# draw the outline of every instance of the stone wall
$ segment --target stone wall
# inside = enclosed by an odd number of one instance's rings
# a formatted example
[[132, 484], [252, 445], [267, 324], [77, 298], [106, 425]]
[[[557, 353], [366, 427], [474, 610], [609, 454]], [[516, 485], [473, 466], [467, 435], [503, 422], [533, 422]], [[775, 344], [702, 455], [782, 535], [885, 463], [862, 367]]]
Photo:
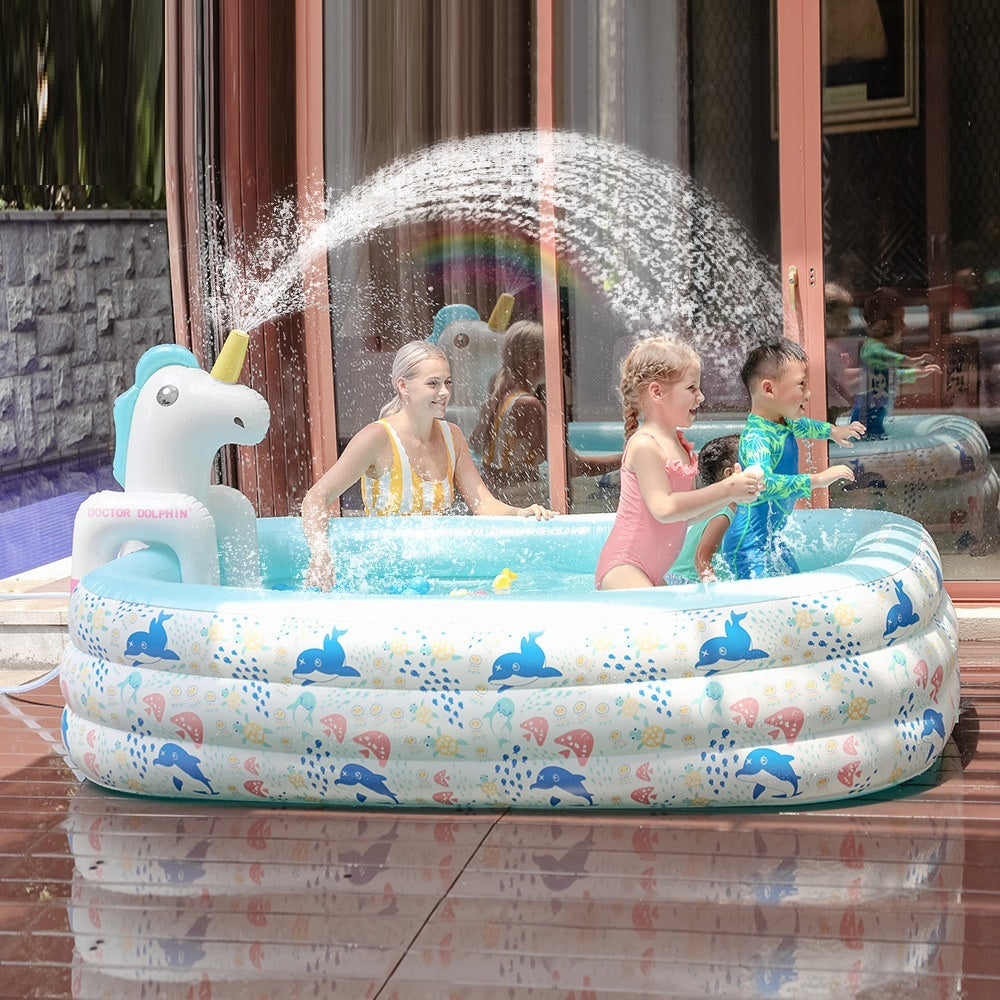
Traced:
[[113, 449], [112, 405], [116, 396], [133, 382], [135, 363], [147, 347], [174, 339], [165, 212], [106, 211], [56, 212], [0, 212], [0, 433], [0, 474], [64, 459]]

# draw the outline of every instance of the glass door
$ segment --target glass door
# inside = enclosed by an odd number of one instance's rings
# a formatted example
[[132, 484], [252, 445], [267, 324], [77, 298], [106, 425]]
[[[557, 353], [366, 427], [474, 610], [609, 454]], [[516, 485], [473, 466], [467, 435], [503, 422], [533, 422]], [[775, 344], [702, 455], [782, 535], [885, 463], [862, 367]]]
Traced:
[[558, 277], [568, 447], [569, 509], [575, 513], [615, 510], [619, 491], [618, 461], [625, 436], [617, 368], [637, 337], [647, 331], [679, 335], [692, 343], [702, 358], [702, 386], [706, 399], [688, 435], [695, 447], [741, 428], [749, 402], [738, 374], [747, 349], [782, 330], [778, 142], [772, 117], [771, 8], [769, 0], [619, 0], [563, 0], [554, 4], [555, 60], [553, 79], [556, 128], [579, 139], [571, 155], [580, 161], [585, 182], [564, 194], [563, 217], [573, 212], [581, 237], [577, 253], [561, 257]]
[[873, 0], [869, 3], [823, 3], [821, 24], [823, 249], [828, 411], [830, 419], [860, 419], [868, 426], [867, 438], [850, 453], [858, 478], [851, 489], [831, 489], [831, 505], [894, 510], [921, 522], [936, 540], [948, 581], [995, 581], [1000, 575], [997, 462], [1000, 458], [1000, 215], [1000, 84], [997, 76], [1000, 9], [990, 4], [922, 4], [915, 0]]

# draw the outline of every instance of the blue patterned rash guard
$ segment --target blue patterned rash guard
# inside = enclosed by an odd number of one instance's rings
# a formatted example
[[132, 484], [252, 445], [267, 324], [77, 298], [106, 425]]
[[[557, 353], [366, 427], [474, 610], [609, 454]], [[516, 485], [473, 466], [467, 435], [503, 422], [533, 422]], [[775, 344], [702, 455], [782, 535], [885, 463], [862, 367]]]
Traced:
[[795, 561], [779, 536], [797, 500], [811, 496], [810, 475], [799, 473], [797, 439], [828, 439], [832, 428], [829, 423], [803, 418], [776, 423], [751, 413], [740, 438], [739, 461], [744, 470], [757, 465], [764, 473], [764, 486], [756, 501], [750, 504], [740, 504], [721, 546], [722, 555], [737, 579], [746, 579], [798, 572]]

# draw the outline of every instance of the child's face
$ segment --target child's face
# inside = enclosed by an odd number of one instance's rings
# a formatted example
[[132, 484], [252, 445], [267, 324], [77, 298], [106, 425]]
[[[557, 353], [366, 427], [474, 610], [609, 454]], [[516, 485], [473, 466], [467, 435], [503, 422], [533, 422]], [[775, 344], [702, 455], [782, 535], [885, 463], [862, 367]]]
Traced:
[[810, 396], [806, 362], [793, 360], [788, 362], [777, 376], [770, 380], [771, 390], [771, 402], [777, 414], [786, 419], [798, 419], [805, 415], [805, 409]]
[[669, 383], [658, 383], [662, 405], [662, 413], [665, 421], [674, 428], [691, 426], [694, 421], [697, 409], [705, 398], [700, 388], [700, 376], [701, 372], [699, 364], [686, 367], [679, 380]]

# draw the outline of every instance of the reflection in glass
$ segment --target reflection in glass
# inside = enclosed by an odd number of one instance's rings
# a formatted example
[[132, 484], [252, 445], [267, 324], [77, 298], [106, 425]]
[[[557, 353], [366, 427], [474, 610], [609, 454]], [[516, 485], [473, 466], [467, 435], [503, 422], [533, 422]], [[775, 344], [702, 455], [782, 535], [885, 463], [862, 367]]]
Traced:
[[[616, 248], [617, 262], [599, 285], [584, 282], [571, 266], [560, 278], [562, 315], [570, 381], [567, 410], [569, 447], [589, 458], [606, 457], [622, 449], [622, 411], [617, 389], [619, 365], [638, 333], [644, 329], [687, 336], [702, 356], [702, 388], [706, 397], [696, 427], [700, 441], [717, 437], [711, 422], [742, 420], [749, 404], [738, 373], [745, 354], [754, 344], [781, 334], [782, 322], [778, 268], [778, 145], [769, 132], [770, 86], [767, 61], [754, 54], [769, 51], [769, 2], [601, 3], [558, 3], [561, 59], [557, 68], [559, 126], [620, 142], [637, 157], [655, 164], [653, 181], [630, 172], [627, 163], [616, 163], [590, 177], [585, 195], [596, 203], [606, 199], [616, 207], [600, 237]], [[618, 475], [571, 480], [571, 509], [576, 512], [614, 510], [618, 500]], [[644, 283], [648, 302], [669, 303], [669, 307], [620, 311], [609, 308], [608, 295], [620, 282]], [[677, 264], [662, 279], [650, 281], [647, 266], [651, 247]]]
[[[567, 422], [572, 426], [620, 422], [616, 365], [641, 329], [662, 329], [690, 336], [712, 363], [705, 368], [709, 408], [726, 414], [746, 408], [736, 371], [748, 345], [781, 329], [780, 294], [771, 252], [776, 243], [777, 146], [767, 133], [753, 142], [755, 122], [768, 120], [768, 66], [745, 49], [746, 31], [766, 47], [769, 27], [767, 0], [745, 3], [555, 3], [555, 77], [535, 80], [533, 5], [512, 1], [455, 7], [444, 24], [432, 2], [330, 8], [326, 28], [326, 65], [339, 68], [327, 81], [327, 177], [345, 197], [376, 170], [406, 170], [407, 156], [464, 136], [462, 160], [420, 159], [430, 171], [417, 185], [384, 192], [395, 211], [359, 245], [341, 246], [330, 253], [340, 444], [367, 422], [387, 377], [390, 354], [404, 340], [427, 335], [436, 314], [461, 304], [483, 318], [503, 293], [514, 297], [513, 321], [542, 320], [539, 236], [542, 189], [551, 200], [558, 245], [556, 275], [563, 350]], [[614, 509], [617, 473], [608, 474], [622, 443], [592, 449], [586, 426], [583, 448], [569, 454], [573, 511]], [[540, 405], [513, 431], [526, 473], [504, 485], [521, 493], [547, 494], [537, 426]], [[550, 161], [540, 133], [532, 133], [540, 87], [550, 87], [559, 135]], [[482, 183], [492, 170], [504, 173], [504, 198]], [[516, 134], [536, 147], [529, 161], [508, 137]]]
[[[879, 2], [881, 14], [893, 17], [903, 8], [923, 20], [916, 62], [924, 77], [919, 115], [906, 123], [870, 120], [823, 137], [828, 393], [831, 419], [843, 418], [852, 392], [881, 392], [893, 408], [885, 421], [883, 445], [854, 449], [859, 478], [855, 488], [831, 493], [831, 504], [889, 509], [920, 520], [933, 536], [943, 558], [948, 579], [996, 579], [1000, 570], [1000, 526], [997, 513], [998, 483], [994, 468], [1000, 425], [995, 388], [1000, 342], [996, 263], [1000, 258], [1000, 228], [996, 221], [1000, 151], [995, 139], [1000, 111], [996, 74], [982, 71], [996, 62], [1000, 12], [991, 5], [911, 5]], [[900, 354], [925, 359], [918, 376], [894, 379], [891, 368], [877, 385], [862, 353], [872, 328], [865, 318], [866, 304], [888, 287], [900, 300], [890, 348]], [[838, 39], [863, 37], [864, 4], [836, 4], [837, 25], [826, 25], [825, 47], [838, 46]], [[877, 426], [881, 407], [873, 407]]]
[[542, 324], [530, 321], [520, 321], [513, 324], [504, 336], [499, 367], [492, 378], [471, 439], [471, 446], [481, 454], [483, 480], [494, 496], [514, 506], [527, 506], [534, 503], [548, 504], [548, 487], [541, 470], [546, 454], [546, 413], [538, 392], [544, 373], [544, 341]]

